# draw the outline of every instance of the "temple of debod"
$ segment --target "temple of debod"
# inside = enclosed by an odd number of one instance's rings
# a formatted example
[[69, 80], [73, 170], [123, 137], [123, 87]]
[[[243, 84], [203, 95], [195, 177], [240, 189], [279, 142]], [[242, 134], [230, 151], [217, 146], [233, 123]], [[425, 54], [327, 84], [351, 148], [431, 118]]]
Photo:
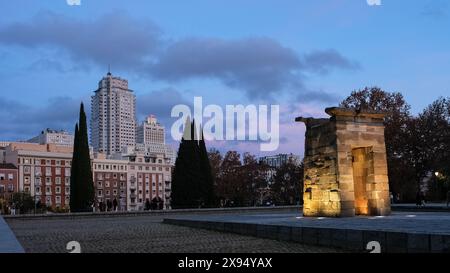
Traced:
[[390, 203], [385, 142], [383, 121], [385, 114], [372, 111], [361, 111], [354, 109], [332, 107], [324, 110], [331, 118], [313, 118], [298, 117], [295, 121], [305, 123], [306, 127], [304, 168], [303, 211], [303, 216], [315, 216], [344, 217], [359, 215], [389, 215], [391, 210]]

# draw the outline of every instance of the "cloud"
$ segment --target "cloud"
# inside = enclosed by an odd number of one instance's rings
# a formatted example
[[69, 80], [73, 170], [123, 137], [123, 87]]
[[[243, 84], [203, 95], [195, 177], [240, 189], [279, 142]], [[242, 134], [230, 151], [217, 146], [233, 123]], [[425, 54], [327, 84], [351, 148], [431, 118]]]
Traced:
[[[0, 139], [7, 140], [26, 140], [36, 135], [45, 128], [62, 129], [72, 131], [78, 118], [80, 100], [66, 97], [58, 97], [48, 100], [47, 104], [38, 107], [35, 107], [21, 103], [17, 101], [0, 98], [0, 122], [5, 130], [0, 130]], [[86, 112], [89, 113], [89, 107], [87, 107]]]
[[140, 95], [137, 95], [137, 116], [138, 120], [143, 120], [147, 116], [151, 114], [155, 115], [166, 127], [170, 125], [174, 121], [171, 117], [171, 110], [175, 105], [180, 104], [184, 104], [190, 106], [193, 102], [188, 102], [184, 97], [183, 99], [181, 92], [173, 88], [164, 88], [166, 89], [157, 90]]
[[357, 62], [351, 61], [346, 58], [333, 49], [329, 49], [327, 50], [317, 51], [304, 55], [304, 66], [307, 71], [309, 71], [321, 74], [326, 74], [330, 72], [330, 70], [337, 68], [339, 69], [352, 70], [356, 70], [360, 69], [360, 65]]
[[152, 68], [152, 74], [158, 78], [170, 81], [178, 81], [193, 78], [216, 78], [229, 87], [246, 91], [249, 96], [262, 97], [282, 89], [287, 86], [300, 83], [300, 79], [296, 73], [301, 66], [300, 60], [291, 49], [284, 47], [274, 40], [267, 38], [250, 38], [238, 40], [226, 40], [211, 38], [190, 38], [173, 43], [161, 56], [158, 61]]
[[120, 68], [139, 67], [144, 59], [152, 56], [161, 44], [161, 32], [157, 26], [149, 21], [140, 21], [133, 19], [122, 12], [116, 11], [104, 15], [95, 20], [89, 21], [83, 21], [50, 12], [42, 12], [36, 15], [29, 23], [14, 23], [0, 28], [0, 42], [5, 44], [18, 45], [29, 48], [35, 48], [45, 46], [52, 46], [61, 49], [66, 50], [74, 62], [93, 62], [104, 67], [110, 64]]
[[[159, 80], [171, 83], [177, 83], [191, 79], [214, 79], [233, 89], [243, 91], [250, 99], [260, 99], [273, 98], [284, 92], [292, 94], [295, 100], [297, 94], [306, 94], [305, 98], [317, 100], [327, 99], [322, 93], [315, 96], [306, 86], [306, 75], [311, 74], [325, 74], [335, 70], [355, 70], [360, 68], [357, 63], [346, 58], [334, 49], [314, 51], [303, 55], [271, 38], [265, 37], [254, 37], [239, 39], [223, 39], [211, 37], [194, 37], [175, 40], [166, 39], [159, 27], [149, 20], [137, 20], [122, 12], [116, 11], [102, 16], [94, 20], [80, 20], [50, 12], [40, 13], [29, 22], [15, 23], [0, 27], [0, 44], [17, 45], [32, 49], [53, 47], [57, 50], [67, 52], [72, 61], [80, 67], [88, 67], [91, 63], [104, 68], [110, 63], [115, 69], [134, 73], [152, 80]], [[47, 68], [59, 71], [65, 70], [53, 60], [47, 62], [40, 60], [35, 66], [42, 69]]]
[[305, 91], [304, 76], [305, 72], [325, 74], [335, 68], [352, 70], [360, 68], [358, 64], [347, 59], [334, 50], [316, 51], [301, 57], [291, 49], [283, 46], [278, 42], [269, 38], [261, 37], [236, 40], [228, 40], [209, 38], [191, 38], [178, 41], [168, 47], [151, 69], [151, 73], [157, 78], [175, 82], [192, 78], [212, 78], [217, 79], [227, 86], [236, 89], [245, 91], [249, 98], [264, 98], [269, 97], [284, 90]]

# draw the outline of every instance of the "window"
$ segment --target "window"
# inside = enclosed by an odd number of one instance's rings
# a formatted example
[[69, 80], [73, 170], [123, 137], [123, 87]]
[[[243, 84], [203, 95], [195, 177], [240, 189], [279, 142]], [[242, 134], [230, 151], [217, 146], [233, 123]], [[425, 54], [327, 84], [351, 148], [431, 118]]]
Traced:
[[55, 198], [56, 204], [61, 204], [61, 197], [60, 196], [56, 196]]
[[9, 184], [8, 187], [8, 192], [11, 192], [9, 193], [14, 192], [14, 185], [13, 184]]
[[47, 176], [51, 176], [52, 175], [51, 171], [51, 167], [46, 167], [45, 175]]
[[55, 187], [55, 193], [57, 194], [61, 194], [61, 187]]
[[31, 166], [24, 166], [24, 170], [23, 168], [25, 174], [30, 174], [31, 170]]
[[37, 186], [41, 185], [41, 178], [40, 177], [36, 177], [35, 180], [35, 185], [39, 185]]
[[61, 168], [57, 167], [59, 168], [55, 168], [55, 175], [61, 175]]
[[51, 185], [52, 182], [50, 177], [46, 177], [46, 185]]
[[36, 194], [40, 194], [41, 192], [41, 188], [40, 187], [36, 187], [35, 190]]
[[61, 177], [56, 177], [55, 180], [55, 184], [60, 185], [61, 183]]
[[41, 176], [41, 167], [35, 167], [35, 175], [37, 176]]
[[24, 183], [26, 184], [30, 184], [30, 177], [26, 176], [25, 178], [24, 176]]
[[29, 193], [30, 191], [30, 187], [29, 186], [25, 186], [24, 189], [25, 192]]
[[65, 187], [65, 194], [68, 195], [70, 194], [70, 187]]
[[46, 187], [46, 194], [51, 194], [51, 187]]
[[1, 181], [5, 180], [5, 174], [0, 174], [0, 179]]
[[65, 176], [68, 177], [71, 175], [71, 168], [65, 168]]

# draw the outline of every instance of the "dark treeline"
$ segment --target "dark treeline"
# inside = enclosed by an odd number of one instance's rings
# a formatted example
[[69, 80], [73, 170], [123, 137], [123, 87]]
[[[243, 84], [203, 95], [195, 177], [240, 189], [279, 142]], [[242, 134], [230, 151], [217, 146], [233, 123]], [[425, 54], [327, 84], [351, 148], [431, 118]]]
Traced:
[[[413, 202], [419, 191], [425, 192], [428, 200], [440, 201], [446, 199], [446, 195], [450, 188], [450, 98], [439, 98], [417, 115], [411, 113], [411, 108], [401, 93], [384, 91], [376, 87], [353, 91], [339, 106], [344, 107], [386, 112], [385, 133], [390, 189], [397, 202]], [[256, 157], [248, 153], [241, 155], [236, 151], [227, 151], [224, 156], [218, 151], [213, 149], [206, 153], [205, 141], [189, 140], [185, 138], [196, 139], [195, 132], [190, 129], [181, 142], [172, 182], [172, 203], [174, 208], [232, 206], [279, 205], [302, 204], [303, 168], [301, 162], [290, 161], [278, 168], [272, 168], [258, 161]]]
[[228, 151], [223, 157], [218, 150], [212, 149], [208, 152], [201, 132], [201, 138], [197, 137], [195, 123], [188, 120], [185, 127], [185, 131], [179, 147], [178, 154], [172, 178], [172, 187], [171, 204], [173, 208], [223, 207], [240, 206], [273, 205], [290, 205], [299, 204], [302, 185], [303, 168], [300, 163], [291, 159], [280, 168], [272, 168], [265, 164], [257, 161], [256, 156], [244, 152], [243, 157], [236, 151]]

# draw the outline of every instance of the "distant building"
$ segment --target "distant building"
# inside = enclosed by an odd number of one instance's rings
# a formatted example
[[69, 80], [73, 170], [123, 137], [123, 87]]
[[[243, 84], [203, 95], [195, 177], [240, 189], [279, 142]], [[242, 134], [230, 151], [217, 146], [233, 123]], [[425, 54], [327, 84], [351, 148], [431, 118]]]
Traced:
[[70, 179], [72, 155], [72, 147], [68, 147], [52, 144], [43, 145], [35, 143], [12, 143], [5, 148], [5, 161], [9, 163], [17, 164], [18, 172], [18, 191], [28, 192], [34, 197], [36, 202], [39, 201], [46, 206], [55, 208], [58, 207], [62, 208], [69, 205], [70, 195]]
[[164, 149], [151, 152], [148, 146], [143, 145], [134, 147], [130, 146], [124, 148], [122, 152], [114, 155], [114, 160], [126, 160], [128, 163], [127, 168], [128, 182], [128, 195], [127, 210], [140, 210], [144, 209], [146, 201], [152, 202], [155, 198], [161, 200], [164, 209], [170, 209], [171, 181], [171, 175], [173, 166], [172, 159], [168, 155]]
[[150, 115], [141, 125], [137, 127], [137, 143], [148, 145], [153, 144], [165, 144], [165, 127], [157, 122], [157, 118], [153, 115]]
[[7, 146], [12, 142], [8, 141], [0, 141], [0, 148], [2, 148]]
[[260, 157], [258, 161], [263, 162], [271, 167], [275, 168], [279, 168], [280, 167], [284, 164], [288, 162], [289, 160], [293, 160], [299, 163], [299, 157], [291, 153], [292, 154], [281, 154], [269, 156]]
[[105, 153], [109, 155], [120, 152], [123, 147], [128, 146], [134, 146], [136, 141], [136, 99], [132, 90], [128, 89], [128, 81], [114, 76], [110, 73], [99, 82], [98, 88], [91, 100], [91, 125], [90, 123], [91, 143], [95, 152]]
[[128, 160], [107, 159], [104, 154], [97, 154], [93, 160], [93, 176], [95, 192], [96, 206], [98, 210], [101, 204], [103, 204], [105, 208], [109, 201], [112, 205], [115, 199], [117, 203], [117, 211], [127, 211], [127, 206], [128, 194], [127, 190], [128, 186]]
[[172, 147], [166, 144], [165, 139], [165, 127], [159, 123], [154, 115], [150, 115], [141, 125], [137, 127], [137, 141], [136, 146], [130, 148], [143, 153], [159, 153], [164, 154], [165, 159], [170, 159], [170, 164], [175, 164], [176, 154]]
[[[112, 203], [116, 199], [119, 211], [132, 210], [140, 210], [144, 209], [146, 201], [159, 200], [165, 210], [170, 208], [171, 178], [172, 167], [171, 159], [167, 157], [165, 151], [152, 153], [130, 147], [110, 157], [105, 154], [91, 152], [91, 158], [96, 206], [98, 210], [100, 203], [107, 204], [108, 200]], [[8, 172], [0, 168], [0, 177], [3, 193], [11, 191], [31, 193], [36, 202], [40, 201], [43, 205], [54, 208], [69, 208], [70, 200], [70, 179], [73, 148], [52, 144], [43, 145], [35, 143], [12, 143], [4, 149], [4, 161], [10, 164], [2, 163], [0, 167], [8, 166]], [[16, 173], [10, 176], [9, 167]], [[13, 164], [17, 164], [15, 169], [12, 168]]]
[[43, 131], [37, 136], [27, 141], [27, 142], [31, 143], [35, 143], [43, 145], [44, 144], [52, 144], [69, 147], [73, 146], [74, 140], [74, 135], [69, 133], [69, 132], [62, 130], [52, 130], [48, 128], [47, 129]]
[[18, 168], [14, 165], [10, 163], [0, 163], [0, 199], [9, 200], [11, 199], [13, 193], [18, 192], [19, 187], [18, 186]]

